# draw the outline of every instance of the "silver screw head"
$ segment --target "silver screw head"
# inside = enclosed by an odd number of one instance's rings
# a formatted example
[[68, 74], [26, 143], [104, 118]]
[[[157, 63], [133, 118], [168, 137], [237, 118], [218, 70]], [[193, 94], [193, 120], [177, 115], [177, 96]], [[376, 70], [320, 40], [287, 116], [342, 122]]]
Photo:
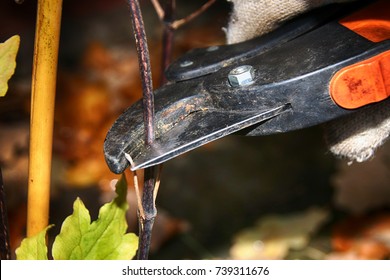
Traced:
[[231, 70], [228, 75], [228, 80], [231, 86], [237, 87], [238, 86], [243, 86], [252, 84], [254, 81], [254, 70], [252, 66], [250, 65], [242, 65]]

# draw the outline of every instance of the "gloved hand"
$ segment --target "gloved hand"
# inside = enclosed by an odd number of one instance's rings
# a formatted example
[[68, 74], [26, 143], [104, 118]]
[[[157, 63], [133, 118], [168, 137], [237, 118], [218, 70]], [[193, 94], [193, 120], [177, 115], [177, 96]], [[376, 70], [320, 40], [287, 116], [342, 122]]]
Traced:
[[[371, 107], [362, 109], [354, 114], [348, 116], [325, 124], [326, 136], [331, 152], [340, 157], [346, 158], [351, 162], [355, 161], [360, 162], [364, 161], [372, 157], [376, 149], [383, 144], [390, 134], [390, 99], [389, 99], [376, 104]], [[275, 29], [283, 22], [295, 16], [311, 9], [333, 3], [350, 2], [355, 0], [227, 0], [233, 3], [233, 12], [226, 30], [227, 42], [229, 44], [241, 42], [269, 32]]]

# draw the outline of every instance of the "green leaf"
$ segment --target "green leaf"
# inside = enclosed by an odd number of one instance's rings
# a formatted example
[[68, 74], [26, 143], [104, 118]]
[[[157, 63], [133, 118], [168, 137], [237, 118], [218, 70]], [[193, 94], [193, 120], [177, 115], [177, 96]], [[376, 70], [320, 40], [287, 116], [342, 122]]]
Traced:
[[88, 232], [90, 225], [91, 220], [89, 212], [86, 208], [81, 200], [78, 197], [73, 204], [73, 214], [66, 218], [62, 225], [60, 234], [56, 237], [53, 246], [52, 250], [54, 259], [70, 260], [71, 259], [79, 259], [82, 254], [81, 249], [80, 243], [81, 245], [82, 236]]
[[121, 177], [116, 186], [117, 197], [113, 201], [102, 206], [99, 212], [98, 219], [90, 224], [90, 216], [88, 211], [79, 199], [75, 201], [73, 214], [66, 219], [63, 224], [60, 233], [56, 238], [53, 245], [53, 255], [54, 259], [85, 259], [89, 260], [128, 259], [132, 259], [136, 253], [138, 241], [138, 237], [132, 233], [126, 233], [127, 228], [126, 213], [128, 206], [126, 198], [127, 192], [127, 184], [124, 176]]
[[23, 239], [19, 248], [16, 249], [16, 256], [17, 260], [47, 260], [48, 258], [47, 254], [46, 237], [47, 230], [53, 226], [49, 226], [36, 235], [28, 238]]
[[16, 61], [15, 61], [19, 46], [20, 42], [20, 36], [15, 35], [3, 43], [0, 43], [0, 97], [4, 97], [8, 89], [8, 81], [14, 73], [16, 65]]

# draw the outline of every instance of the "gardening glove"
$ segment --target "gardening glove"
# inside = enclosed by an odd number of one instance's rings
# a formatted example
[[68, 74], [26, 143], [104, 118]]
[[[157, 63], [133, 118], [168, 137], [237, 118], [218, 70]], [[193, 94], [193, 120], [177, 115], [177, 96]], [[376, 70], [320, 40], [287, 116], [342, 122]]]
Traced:
[[[346, 158], [351, 162], [362, 162], [372, 157], [376, 149], [383, 144], [390, 134], [390, 100], [385, 100], [370, 107], [364, 108], [355, 113], [343, 118], [335, 120], [325, 124], [325, 133], [331, 152], [340, 157]], [[351, 2], [354, 0], [226, 0], [233, 3], [233, 10], [226, 31], [227, 43], [230, 44], [248, 40], [254, 37], [262, 35], [275, 29], [285, 21], [311, 9], [332, 3]]]

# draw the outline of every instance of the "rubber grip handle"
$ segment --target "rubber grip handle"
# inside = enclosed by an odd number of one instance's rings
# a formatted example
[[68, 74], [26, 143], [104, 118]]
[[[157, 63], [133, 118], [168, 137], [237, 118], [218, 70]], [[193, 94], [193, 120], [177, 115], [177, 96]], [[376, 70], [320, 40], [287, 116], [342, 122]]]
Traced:
[[334, 102], [341, 107], [348, 109], [356, 109], [365, 105], [381, 101], [389, 97], [390, 95], [390, 51], [385, 51], [385, 52], [368, 59], [341, 69], [334, 75], [330, 83], [330, 94]]
[[390, 0], [380, 0], [346, 17], [339, 21], [339, 23], [358, 34], [369, 40], [373, 42], [380, 42], [385, 40], [390, 39]]

